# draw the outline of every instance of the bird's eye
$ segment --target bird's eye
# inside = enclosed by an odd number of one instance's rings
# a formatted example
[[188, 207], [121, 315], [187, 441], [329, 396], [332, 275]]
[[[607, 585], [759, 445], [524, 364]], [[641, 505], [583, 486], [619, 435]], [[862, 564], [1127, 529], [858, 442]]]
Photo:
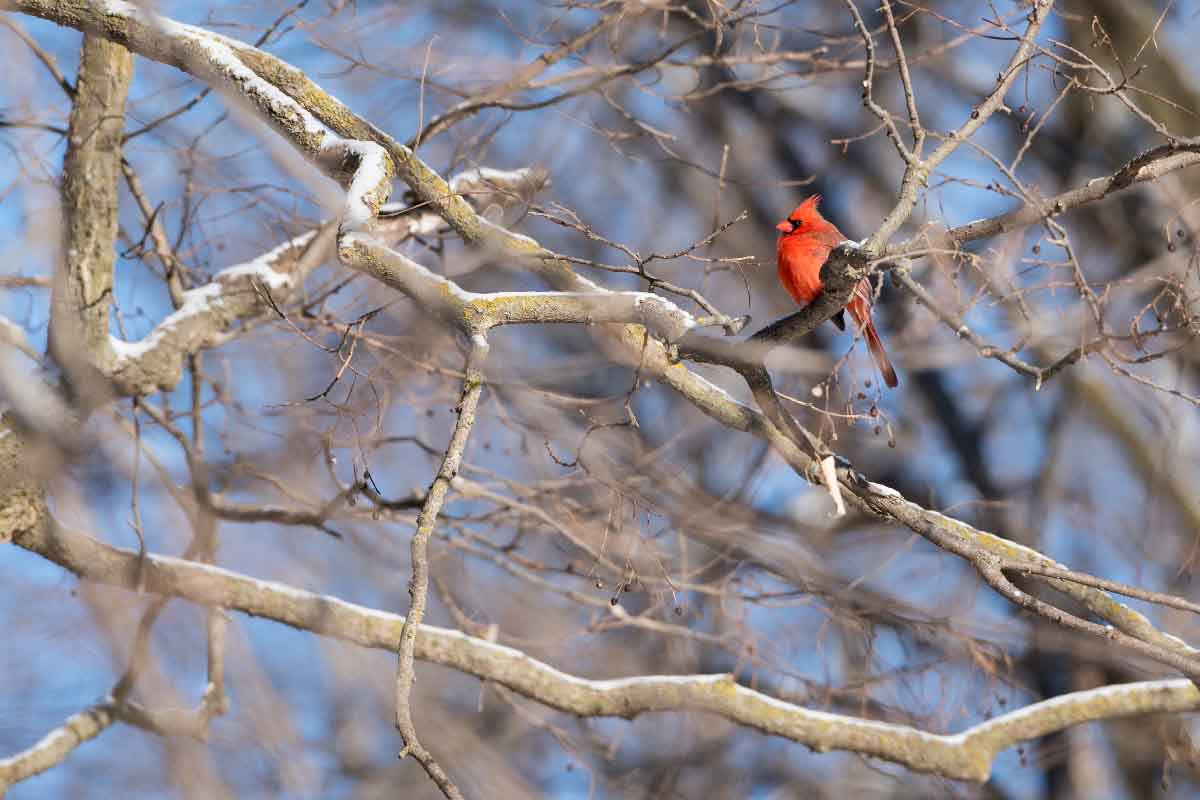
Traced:
[[802, 221], [792, 219], [788, 219], [791, 224], [793, 232], [798, 229], [803, 225]]

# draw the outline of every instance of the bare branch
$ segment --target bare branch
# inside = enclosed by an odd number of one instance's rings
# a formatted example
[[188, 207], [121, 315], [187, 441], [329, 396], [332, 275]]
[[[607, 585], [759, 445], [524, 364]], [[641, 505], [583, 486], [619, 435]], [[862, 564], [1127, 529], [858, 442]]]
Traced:
[[417, 631], [423, 620], [427, 602], [429, 577], [428, 544], [452, 481], [457, 476], [475, 420], [483, 387], [482, 366], [488, 352], [488, 344], [481, 333], [473, 337], [467, 361], [461, 398], [456, 409], [458, 418], [437, 474], [426, 495], [411, 542], [412, 576], [409, 585], [410, 609], [401, 629], [396, 684], [396, 714], [397, 726], [404, 740], [404, 748], [399, 756], [413, 755], [447, 798], [461, 798], [462, 794], [432, 755], [419, 741], [411, 710], [411, 691], [415, 680], [414, 661]]
[[[947, 777], [982, 782], [989, 776], [993, 756], [1009, 747], [1082, 722], [1144, 713], [1189, 711], [1200, 708], [1200, 692], [1188, 679], [1113, 686], [1056, 698], [1004, 715], [954, 735], [932, 734], [901, 726], [808, 710], [738, 685], [727, 676], [658, 676], [592, 681], [568, 675], [513, 649], [449, 630], [423, 625], [414, 643], [414, 657], [450, 667], [503, 686], [546, 705], [579, 716], [636, 716], [647, 712], [693, 710], [716, 714], [742, 725], [800, 742], [816, 750], [848, 749]], [[251, 579], [230, 571], [152, 554], [147, 560], [147, 590], [173, 595], [204, 605], [218, 605], [368, 647], [394, 651], [399, 643], [405, 619], [333, 598]], [[138, 555], [102, 544], [86, 536], [60, 529], [24, 536], [20, 544], [91, 580], [132, 589]]]

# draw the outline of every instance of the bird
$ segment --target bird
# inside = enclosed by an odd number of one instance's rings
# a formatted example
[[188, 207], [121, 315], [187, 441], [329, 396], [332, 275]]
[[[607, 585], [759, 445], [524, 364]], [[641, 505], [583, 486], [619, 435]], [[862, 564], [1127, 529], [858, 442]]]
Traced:
[[[814, 301], [824, 291], [819, 272], [832, 250], [847, 239], [834, 225], [824, 218], [818, 209], [822, 195], [814, 194], [804, 199], [787, 218], [775, 226], [780, 233], [777, 245], [778, 273], [780, 282], [797, 304], [804, 306]], [[898, 386], [898, 379], [871, 318], [873, 294], [869, 280], [864, 278], [856, 287], [845, 309], [839, 311], [831, 318], [840, 330], [845, 330], [843, 310], [847, 310], [862, 332], [874, 361], [889, 389]]]

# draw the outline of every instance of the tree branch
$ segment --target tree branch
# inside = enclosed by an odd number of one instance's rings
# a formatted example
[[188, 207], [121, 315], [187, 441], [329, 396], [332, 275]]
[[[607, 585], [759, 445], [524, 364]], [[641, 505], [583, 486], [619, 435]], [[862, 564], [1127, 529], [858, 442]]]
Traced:
[[428, 544], [451, 484], [458, 473], [474, 423], [483, 387], [482, 363], [487, 359], [488, 343], [482, 334], [475, 334], [468, 356], [455, 427], [435, 478], [426, 494], [411, 541], [411, 562], [412, 575], [409, 585], [410, 609], [401, 629], [396, 686], [396, 724], [405, 742], [401, 757], [411, 754], [421, 765], [447, 798], [462, 798], [461, 793], [432, 755], [419, 741], [411, 710], [411, 691], [415, 680], [414, 657], [417, 630], [423, 621], [427, 602], [429, 577]]
[[[1152, 713], [1200, 710], [1200, 691], [1188, 680], [1153, 681], [1115, 686], [1061, 696], [1006, 714], [956, 734], [931, 734], [910, 727], [805, 709], [736, 684], [729, 675], [651, 676], [609, 680], [589, 680], [566, 674], [519, 651], [454, 631], [422, 624], [413, 644], [414, 657], [493, 682], [552, 708], [582, 717], [634, 717], [645, 713], [669, 711], [702, 711], [723, 717], [731, 722], [801, 743], [817, 751], [849, 750], [952, 779], [985, 782], [995, 755], [1008, 747], [1089, 721]], [[146, 591], [175, 596], [202, 605], [223, 607], [364, 646], [396, 652], [405, 621], [399, 616], [195, 562], [148, 554], [143, 565]], [[135, 591], [139, 567], [139, 554], [106, 545], [85, 535], [51, 525], [23, 534], [17, 543], [86, 579]]]

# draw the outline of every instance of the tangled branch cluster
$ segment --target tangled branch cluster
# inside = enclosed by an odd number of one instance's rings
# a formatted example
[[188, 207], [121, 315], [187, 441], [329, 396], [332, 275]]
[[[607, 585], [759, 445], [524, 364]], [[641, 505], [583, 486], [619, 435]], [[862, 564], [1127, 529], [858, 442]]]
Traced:
[[[263, 618], [355, 648], [333, 671], [387, 709], [409, 755], [447, 798], [477, 793], [461, 754], [479, 745], [462, 724], [443, 734], [455, 674], [479, 679], [507, 724], [532, 725], [600, 781], [613, 757], [586, 719], [695, 711], [821, 751], [844, 750], [943, 778], [983, 783], [1004, 751], [1097, 720], [1200, 709], [1200, 654], [1186, 641], [1194, 623], [1159, 611], [1200, 612], [1179, 575], [1191, 568], [1200, 515], [1192, 473], [1167, 468], [1121, 391], [1169, 416], [1196, 405], [1197, 251], [1190, 247], [1200, 140], [1176, 132], [1186, 106], [1142, 78], [1098, 14], [1086, 24], [1096, 56], [1065, 35], [1082, 21], [1044, 0], [969, 25], [934, 7], [884, 0], [876, 13], [855, 4], [621, 2], [583, 6], [505, 80], [463, 88], [429, 45], [403, 76], [334, 42], [355, 36], [347, 8], [310, 20], [301, 1], [271, 22], [255, 45], [127, 3], [9, 0], [6, 23], [70, 103], [67, 128], [4, 114], [5, 127], [28, 137], [62, 136], [62, 251], [45, 275], [6, 276], [0, 288], [45, 299], [46, 331], [3, 319], [0, 539], [78, 576], [84, 601], [118, 671], [101, 698], [0, 762], [0, 791], [69, 763], [75, 749], [120, 722], [165, 737], [174, 774], [206, 797], [232, 793], [202, 741], [235, 710], [249, 661], [228, 612]], [[800, 311], [774, 305], [764, 223], [808, 172], [783, 128], [801, 116], [808, 84], [847, 85], [861, 101], [865, 131], [825, 140], [892, 170], [861, 176], [863, 241], [837, 247], [822, 270], [825, 293]], [[1163, 507], [1161, 551], [1136, 542], [1177, 572], [1157, 591], [1149, 567], [1105, 578], [1116, 561], [1057, 546], [1051, 533], [1076, 511], [1054, 455], [1068, 451], [1077, 407], [1108, 433]], [[864, 278], [891, 279], [883, 298], [918, 395], [884, 399], [853, 361], [803, 349]], [[557, 144], [608, 148], [614, 157], [665, 166], [641, 192], [682, 196], [694, 219], [582, 204], [603, 169], [565, 174], [540, 164], [522, 120], [585, 131]], [[220, 165], [205, 135], [175, 130], [214, 91], [223, 109], [212, 128], [239, 123], [310, 197], [239, 206], [238, 194], [274, 196]], [[302, 29], [349, 74], [411, 83], [417, 101], [398, 119], [369, 119], [310, 78], [323, 70], [287, 62], [265, 48]], [[1038, 180], [1068, 136], [1057, 116], [1102, 106], [1150, 139], [1085, 179]], [[160, 639], [174, 599], [201, 611], [205, 688], [190, 706]], [[1167, 199], [1166, 252], [1110, 247], [1111, 205], [1153, 192]], [[202, 82], [201, 93], [147, 121], [133, 113], [134, 55]], [[985, 702], [1047, 675], [1037, 659], [1066, 651], [1100, 676], [998, 713]], [[937, 674], [978, 694], [964, 724], [898, 699], [890, 687]], [[155, 205], [133, 149], [158, 136], [187, 156], [179, 199]], [[1045, 464], [1029, 465], [1018, 444], [988, 462], [989, 420], [1014, 406], [1044, 425]], [[24, 14], [85, 34], [75, 82], [18, 22]], [[205, 231], [240, 216], [266, 224], [268, 247], [228, 267], [223, 242]], [[108, 513], [87, 512], [99, 484], [83, 473], [99, 459], [121, 481], [130, 543]], [[952, 461], [978, 493], [959, 508], [918, 494]], [[922, 561], [956, 587], [953, 612], [939, 586], [894, 586], [880, 575]], [[990, 86], [954, 71], [956, 59], [1005, 48]], [[721, 148], [682, 141], [660, 117], [678, 104]], [[1005, 201], [985, 217], [962, 223], [945, 206], [970, 191]], [[137, 311], [130, 261], [170, 308], [156, 318]], [[781, 181], [762, 180], [739, 130], [770, 151]], [[517, 170], [481, 166], [516, 127]], [[398, 654], [386, 693], [365, 650]], [[899, 460], [864, 445], [863, 429], [887, 430]], [[418, 661], [447, 666], [449, 677], [417, 681]], [[264, 544], [230, 536], [267, 527], [285, 534]], [[201, 185], [224, 170], [224, 197], [210, 201]], [[671, 746], [645, 741], [646, 759], [672, 761]], [[1005, 487], [1004, 468], [1032, 473], [1024, 488]], [[842, 664], [822, 682], [805, 659]], [[370, 758], [340, 753], [348, 775]], [[802, 498], [771, 508], [768, 490]], [[814, 32], [808, 12], [839, 21]], [[1143, 41], [1157, 42], [1166, 10]], [[984, 133], [1008, 126], [1000, 147]]]

